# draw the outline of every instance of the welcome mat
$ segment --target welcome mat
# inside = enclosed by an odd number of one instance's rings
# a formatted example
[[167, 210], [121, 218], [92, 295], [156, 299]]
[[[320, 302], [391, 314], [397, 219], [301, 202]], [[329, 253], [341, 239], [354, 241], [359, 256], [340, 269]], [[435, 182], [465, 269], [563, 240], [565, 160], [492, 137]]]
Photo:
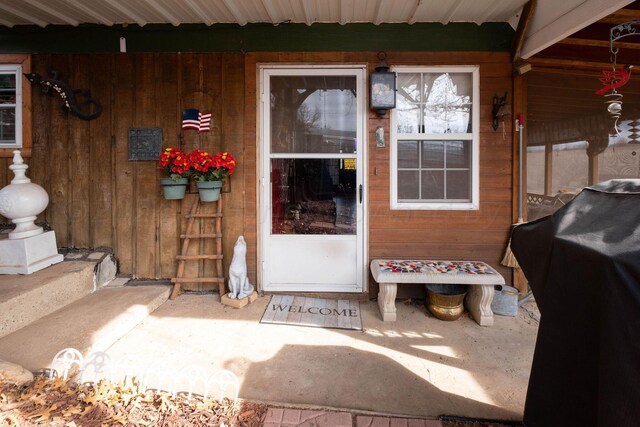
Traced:
[[311, 298], [280, 295], [273, 295], [259, 323], [280, 324], [339, 329], [362, 330], [362, 324], [359, 301]]

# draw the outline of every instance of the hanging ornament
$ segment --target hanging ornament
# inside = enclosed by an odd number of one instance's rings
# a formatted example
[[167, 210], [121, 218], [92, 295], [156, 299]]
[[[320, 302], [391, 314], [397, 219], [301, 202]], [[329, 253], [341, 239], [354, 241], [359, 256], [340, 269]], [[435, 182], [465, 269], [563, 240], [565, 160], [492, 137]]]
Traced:
[[614, 26], [610, 31], [610, 51], [612, 66], [612, 70], [602, 70], [602, 76], [598, 79], [604, 86], [594, 93], [605, 96], [605, 103], [608, 113], [614, 120], [614, 128], [617, 135], [621, 135], [618, 128], [618, 123], [622, 113], [622, 101], [623, 95], [616, 90], [625, 85], [631, 79], [631, 70], [634, 65], [627, 65], [617, 68], [617, 58], [618, 48], [614, 48], [613, 43], [618, 39], [632, 35], [640, 35], [640, 21], [633, 21]]
[[599, 95], [603, 95], [609, 90], [614, 90], [620, 88], [626, 84], [630, 79], [631, 75], [631, 71], [632, 65], [626, 65], [615, 70], [615, 62], [614, 67], [612, 71], [606, 70], [602, 70], [602, 77], [599, 78], [599, 80], [603, 85], [603, 87], [595, 93]]
[[604, 103], [607, 107], [607, 110], [612, 119], [614, 119], [614, 127], [615, 131], [618, 136], [620, 135], [618, 128], [618, 122], [621, 116], [622, 112], [622, 101], [623, 95], [617, 92], [615, 88], [609, 93], [604, 95], [605, 99]]

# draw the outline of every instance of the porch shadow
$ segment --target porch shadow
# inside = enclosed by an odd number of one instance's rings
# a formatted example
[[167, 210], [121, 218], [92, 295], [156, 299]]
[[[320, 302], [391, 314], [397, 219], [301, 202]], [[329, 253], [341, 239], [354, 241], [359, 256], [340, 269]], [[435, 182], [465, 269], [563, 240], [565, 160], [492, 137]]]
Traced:
[[[240, 396], [246, 399], [280, 402], [302, 405], [314, 405], [426, 417], [447, 414], [453, 414], [487, 418], [521, 419], [521, 414], [444, 391], [405, 367], [402, 363], [384, 355], [341, 346], [284, 345], [270, 360], [252, 363], [244, 375]], [[237, 361], [227, 360], [224, 365], [226, 369], [233, 369]]]
[[269, 300], [264, 297], [240, 310], [221, 306], [214, 296], [184, 295], [173, 301], [169, 301], [153, 313], [138, 327], [108, 350], [116, 358], [126, 354], [139, 354], [151, 363], [161, 358], [164, 364], [179, 369], [194, 365], [201, 366], [211, 373], [219, 369], [229, 369], [241, 378], [241, 397], [269, 401], [313, 405], [327, 405], [419, 416], [446, 414], [488, 418], [521, 419], [537, 325], [527, 324], [524, 314], [515, 318], [497, 318], [494, 327], [481, 327], [467, 317], [454, 322], [444, 322], [426, 316], [422, 308], [398, 302], [398, 322], [381, 322], [375, 303], [361, 303], [365, 332], [295, 326], [260, 324], [259, 320]]

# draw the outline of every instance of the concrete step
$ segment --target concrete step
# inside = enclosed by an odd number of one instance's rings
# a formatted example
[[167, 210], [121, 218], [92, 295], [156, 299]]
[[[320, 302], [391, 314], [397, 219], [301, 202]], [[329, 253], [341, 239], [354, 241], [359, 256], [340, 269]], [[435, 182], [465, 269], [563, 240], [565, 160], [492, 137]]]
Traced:
[[92, 351], [104, 351], [141, 322], [150, 313], [168, 299], [171, 290], [170, 286], [150, 285], [151, 286], [106, 287], [80, 299], [55, 312], [43, 317], [27, 326], [0, 339], [0, 359], [21, 365], [27, 369], [33, 371], [49, 367], [53, 357], [59, 350], [69, 347], [77, 348], [84, 356]]
[[0, 337], [5, 336], [89, 294], [94, 291], [94, 274], [95, 262], [72, 261], [59, 263], [29, 275], [0, 275]]

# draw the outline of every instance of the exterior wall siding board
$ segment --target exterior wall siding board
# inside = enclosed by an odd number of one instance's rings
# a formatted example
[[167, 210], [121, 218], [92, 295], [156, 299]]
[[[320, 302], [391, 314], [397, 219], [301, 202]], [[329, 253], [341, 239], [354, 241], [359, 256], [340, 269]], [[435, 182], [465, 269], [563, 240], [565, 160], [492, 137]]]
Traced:
[[[129, 127], [163, 127], [164, 146], [179, 146], [188, 151], [198, 148], [210, 151], [229, 150], [238, 159], [239, 165], [231, 183], [231, 193], [224, 194], [224, 270], [228, 269], [235, 240], [242, 233], [247, 241], [249, 279], [256, 284], [258, 277], [258, 95], [258, 64], [263, 63], [366, 63], [371, 71], [378, 64], [376, 52], [311, 52], [201, 53], [144, 53], [116, 54], [33, 55], [33, 69], [43, 74], [52, 68], [62, 71], [61, 78], [81, 88], [88, 87], [105, 108], [102, 116], [93, 122], [84, 122], [73, 116], [66, 117], [59, 112], [59, 99], [34, 91], [34, 145], [30, 173], [44, 181], [52, 201], [43, 217], [56, 231], [59, 247], [81, 242], [89, 247], [111, 245], [120, 261], [121, 272], [140, 278], [169, 278], [175, 273], [175, 256], [180, 249], [179, 235], [184, 226], [184, 216], [194, 195], [182, 202], [164, 201], [158, 182], [161, 172], [154, 161], [129, 161], [127, 155]], [[476, 211], [392, 211], [389, 206], [389, 120], [367, 110], [368, 160], [367, 188], [369, 200], [368, 259], [387, 257], [477, 259], [491, 264], [508, 276], [511, 270], [499, 266], [512, 220], [512, 118], [507, 118], [504, 139], [501, 127], [495, 133], [490, 125], [492, 96], [511, 89], [510, 58], [506, 52], [413, 52], [389, 51], [386, 60], [393, 65], [480, 65], [480, 209]], [[180, 131], [180, 114], [183, 108], [208, 109], [209, 104], [213, 114], [212, 131], [207, 134]], [[384, 126], [387, 147], [375, 147], [374, 131], [377, 126]], [[71, 211], [77, 208], [86, 214], [88, 225], [73, 223], [77, 219]], [[0, 160], [5, 167], [0, 172], [0, 184], [5, 185], [10, 178], [6, 172], [7, 160]], [[200, 265], [190, 273], [199, 274], [210, 268]], [[376, 292], [375, 284], [369, 280], [370, 292]], [[105, 74], [93, 79], [89, 76], [99, 72]], [[72, 189], [77, 183], [82, 190]]]
[[[244, 68], [244, 59], [242, 55], [233, 53], [225, 53], [221, 55], [220, 94], [219, 100], [221, 113], [218, 125], [221, 133], [221, 149], [229, 151], [233, 154], [238, 163], [235, 173], [231, 178], [230, 185], [231, 192], [224, 194], [225, 199], [224, 206], [226, 215], [223, 219], [223, 228], [226, 237], [223, 242], [224, 266], [224, 271], [227, 272], [231, 261], [235, 242], [238, 236], [245, 233], [244, 219], [245, 193], [245, 184], [244, 174], [246, 162], [244, 148], [243, 132], [245, 120], [244, 115], [244, 72], [238, 72]], [[255, 283], [255, 277], [251, 283]]]
[[[89, 211], [89, 241], [93, 247], [106, 247], [113, 248], [112, 208], [113, 200], [112, 171], [113, 173], [112, 154], [111, 119], [113, 114], [112, 103], [109, 102], [103, 106], [102, 114], [109, 119], [89, 122], [90, 136], [86, 143], [90, 149], [90, 155], [85, 161], [89, 166], [90, 188]], [[112, 55], [99, 54], [90, 56], [90, 62], [91, 96], [100, 100], [111, 100], [113, 96], [112, 73], [114, 59]]]
[[[159, 121], [158, 126], [163, 128], [163, 147], [173, 147], [179, 145], [180, 127], [180, 109], [178, 71], [178, 53], [173, 53], [162, 57], [158, 57], [157, 61], [160, 67], [160, 78], [155, 80], [155, 91], [158, 95], [158, 103], [161, 107], [159, 113]], [[168, 200], [159, 195], [159, 210], [158, 221], [159, 233], [157, 241], [157, 250], [159, 254], [157, 261], [156, 276], [165, 277], [174, 277], [176, 269], [175, 255], [180, 251], [179, 239], [180, 229], [181, 213], [179, 208], [182, 204]], [[160, 190], [157, 188], [153, 190], [159, 194]]]
[[[135, 162], [128, 161], [128, 129], [133, 127], [133, 119], [136, 101], [136, 86], [135, 82], [136, 64], [136, 55], [116, 55], [113, 74], [113, 97], [111, 101], [114, 110], [111, 120], [112, 137], [115, 146], [113, 156], [114, 161], [113, 174], [110, 178], [115, 184], [114, 188], [115, 202], [112, 212], [112, 221], [115, 230], [114, 241], [114, 251], [118, 258], [121, 272], [128, 274], [135, 274], [133, 250], [136, 227], [134, 212], [135, 199], [134, 192]], [[109, 102], [106, 100], [99, 100], [103, 103]]]
[[[68, 119], [60, 109], [60, 99], [56, 96], [44, 96], [39, 90], [33, 90], [33, 96], [44, 98], [47, 111], [43, 125], [50, 131], [51, 137], [50, 157], [47, 159], [51, 165], [50, 186], [49, 193], [50, 200], [48, 208], [51, 215], [46, 218], [55, 231], [58, 245], [66, 247], [72, 245], [70, 225], [71, 193], [70, 176], [70, 158], [72, 149], [69, 143], [69, 126], [67, 122]], [[49, 61], [42, 65], [33, 68], [41, 70], [42, 75], [46, 75], [52, 70], [56, 70], [62, 75], [69, 75], [69, 59], [67, 55], [53, 55]], [[34, 164], [29, 166], [31, 170], [40, 167]], [[34, 57], [34, 62], [38, 63]]]
[[[480, 100], [481, 133], [480, 138], [480, 170], [481, 205], [479, 211], [392, 211], [389, 206], [389, 118], [379, 118], [373, 112], [367, 111], [368, 155], [368, 170], [367, 185], [369, 193], [369, 259], [384, 257], [401, 257], [474, 259], [487, 262], [499, 269], [504, 275], [510, 275], [510, 270], [499, 265], [507, 240], [511, 220], [511, 189], [512, 165], [510, 123], [507, 127], [504, 140], [501, 131], [494, 132], [491, 126], [491, 105], [493, 94], [484, 93]], [[511, 88], [510, 60], [508, 54], [476, 52], [437, 53], [431, 52], [387, 52], [387, 61], [393, 65], [440, 65], [480, 64], [480, 87], [482, 91], [486, 81], [501, 94]], [[246, 78], [246, 130], [245, 139], [247, 147], [258, 147], [255, 117], [257, 113], [257, 98], [254, 91], [257, 86], [257, 65], [261, 63], [292, 63], [300, 60], [299, 54], [279, 53], [270, 54], [260, 53], [247, 55]], [[376, 53], [315, 53], [304, 56], [305, 62], [340, 63], [367, 63], [371, 71], [377, 64]], [[385, 127], [386, 148], [376, 148], [374, 134], [378, 125]], [[254, 208], [247, 207], [247, 223], [254, 218]], [[247, 162], [246, 168], [255, 168], [257, 160]], [[376, 292], [375, 287], [370, 279], [370, 292]], [[246, 171], [247, 179], [255, 173]], [[254, 197], [247, 197], [247, 203], [251, 203]], [[251, 256], [256, 256], [257, 252], [250, 250]]]
[[[142, 278], [156, 278], [156, 252], [157, 224], [156, 217], [158, 213], [157, 208], [159, 203], [158, 190], [159, 186], [156, 174], [157, 168], [155, 162], [149, 161], [134, 161], [134, 211], [136, 227], [134, 238], [134, 250], [135, 276]], [[155, 88], [155, 82], [158, 77], [156, 70], [156, 63], [154, 53], [137, 54], [135, 80], [137, 96], [134, 113], [134, 127], [141, 128], [158, 126], [157, 114], [158, 110]]]
[[[73, 120], [73, 125], [68, 127], [70, 135], [68, 155], [71, 201], [69, 206], [70, 246], [83, 248], [92, 246], [90, 242], [90, 237], [91, 189], [95, 177], [94, 171], [90, 169], [91, 163], [91, 148], [92, 142], [90, 132], [90, 122], [77, 120], [73, 115], [67, 115], [65, 122]], [[70, 86], [74, 88], [91, 88], [90, 77], [90, 71], [91, 57], [76, 55], [69, 56], [70, 69], [67, 78]]]

